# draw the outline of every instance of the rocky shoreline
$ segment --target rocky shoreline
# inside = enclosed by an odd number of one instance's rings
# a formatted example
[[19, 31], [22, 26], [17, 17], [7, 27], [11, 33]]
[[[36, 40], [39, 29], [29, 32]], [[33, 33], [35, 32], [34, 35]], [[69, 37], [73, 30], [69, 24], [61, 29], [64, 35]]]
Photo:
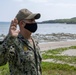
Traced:
[[[37, 34], [31, 35], [34, 37], [32, 38], [38, 39], [36, 40], [40, 43], [47, 42], [51, 42], [62, 41], [75, 40], [76, 40], [76, 34], [64, 33], [59, 33], [55, 34], [57, 33], [54, 33], [50, 34]], [[0, 37], [0, 41], [2, 41], [6, 36], [3, 34], [1, 34]]]
[[3, 34], [1, 34], [0, 37], [0, 41], [3, 41], [6, 36]]
[[62, 41], [75, 40], [76, 40], [76, 34], [64, 33], [59, 33], [55, 34], [57, 33], [54, 33], [50, 34], [36, 34], [32, 36], [35, 38], [37, 38], [38, 42], [41, 42], [39, 43], [44, 42], [51, 42]]

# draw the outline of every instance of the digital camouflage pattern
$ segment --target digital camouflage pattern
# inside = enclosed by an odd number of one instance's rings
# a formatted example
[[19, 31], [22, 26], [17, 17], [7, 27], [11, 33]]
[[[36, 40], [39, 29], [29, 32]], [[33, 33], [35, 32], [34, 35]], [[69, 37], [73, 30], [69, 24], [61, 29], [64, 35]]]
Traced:
[[32, 47], [32, 46], [28, 40], [23, 38], [22, 35], [19, 34], [17, 38], [11, 37], [9, 34], [4, 41], [0, 46], [0, 65], [3, 65], [7, 63], [8, 60], [9, 63], [10, 75], [42, 75], [41, 70], [41, 57], [38, 45], [36, 41], [33, 41], [34, 47]]

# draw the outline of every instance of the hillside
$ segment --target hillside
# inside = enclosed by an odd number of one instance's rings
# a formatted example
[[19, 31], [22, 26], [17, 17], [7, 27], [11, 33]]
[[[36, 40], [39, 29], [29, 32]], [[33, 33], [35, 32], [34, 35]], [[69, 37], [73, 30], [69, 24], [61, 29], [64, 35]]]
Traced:
[[66, 19], [60, 19], [50, 20], [39, 22], [42, 23], [61, 23], [72, 24], [76, 24], [76, 17], [72, 17], [74, 18]]

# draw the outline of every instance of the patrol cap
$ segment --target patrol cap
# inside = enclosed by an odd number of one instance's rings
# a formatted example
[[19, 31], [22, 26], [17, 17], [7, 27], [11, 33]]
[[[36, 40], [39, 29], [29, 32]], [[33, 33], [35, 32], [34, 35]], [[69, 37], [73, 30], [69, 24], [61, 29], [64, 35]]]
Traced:
[[36, 19], [39, 19], [41, 15], [39, 14], [41, 13], [33, 13], [27, 9], [21, 9], [20, 11], [19, 9], [18, 15], [17, 13], [16, 17], [18, 21], [19, 22], [24, 19], [34, 19], [32, 18]]

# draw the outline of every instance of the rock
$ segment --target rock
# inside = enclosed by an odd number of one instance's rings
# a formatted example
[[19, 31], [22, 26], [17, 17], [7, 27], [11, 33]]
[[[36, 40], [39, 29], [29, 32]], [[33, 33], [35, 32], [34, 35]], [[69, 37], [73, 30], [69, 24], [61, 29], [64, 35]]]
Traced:
[[57, 41], [61, 41], [74, 40], [76, 39], [76, 34], [72, 34], [68, 33], [64, 34], [65, 33], [57, 33], [59, 34], [54, 33], [52, 34], [36, 34], [32, 36], [40, 42], [50, 42]]

